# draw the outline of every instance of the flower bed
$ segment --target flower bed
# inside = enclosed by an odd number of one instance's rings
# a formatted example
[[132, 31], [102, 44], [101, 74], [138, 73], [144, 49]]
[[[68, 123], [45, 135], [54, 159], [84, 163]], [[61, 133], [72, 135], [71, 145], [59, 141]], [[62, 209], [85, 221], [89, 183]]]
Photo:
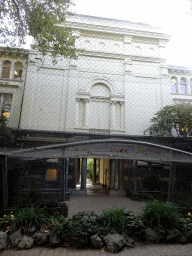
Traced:
[[181, 216], [176, 207], [165, 203], [155, 201], [148, 203], [143, 209], [143, 213], [137, 216], [124, 207], [119, 207], [109, 208], [103, 211], [102, 215], [97, 215], [93, 212], [80, 212], [69, 218], [64, 216], [57, 212], [50, 218], [46, 207], [42, 208], [32, 206], [21, 209], [14, 213], [12, 212], [8, 215], [4, 216], [2, 232], [8, 236], [8, 242], [10, 246], [22, 249], [29, 248], [34, 245], [48, 245], [53, 247], [60, 246], [74, 246], [84, 248], [92, 246], [96, 248], [106, 248], [112, 252], [116, 252], [125, 246], [134, 247], [134, 241], [161, 242], [172, 242], [183, 243], [192, 242], [192, 216], [190, 212], [185, 216]]

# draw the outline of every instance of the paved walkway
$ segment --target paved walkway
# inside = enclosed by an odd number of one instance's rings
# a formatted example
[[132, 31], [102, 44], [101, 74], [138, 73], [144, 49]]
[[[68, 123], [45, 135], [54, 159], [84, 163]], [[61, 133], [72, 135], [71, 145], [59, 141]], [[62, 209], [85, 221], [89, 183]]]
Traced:
[[[154, 244], [146, 245], [139, 243], [133, 248], [125, 248], [120, 252], [116, 254], [119, 256], [192, 256], [192, 244], [181, 245], [173, 244], [168, 245], [162, 244]], [[25, 250], [18, 250], [8, 249], [4, 251], [0, 255], [5, 256], [65, 256], [63, 255], [70, 256], [99, 256], [112, 255], [112, 253], [107, 252], [103, 250], [89, 249], [85, 249], [81, 250], [72, 248], [63, 248], [61, 247], [54, 249], [43, 247], [36, 247], [31, 249]]]

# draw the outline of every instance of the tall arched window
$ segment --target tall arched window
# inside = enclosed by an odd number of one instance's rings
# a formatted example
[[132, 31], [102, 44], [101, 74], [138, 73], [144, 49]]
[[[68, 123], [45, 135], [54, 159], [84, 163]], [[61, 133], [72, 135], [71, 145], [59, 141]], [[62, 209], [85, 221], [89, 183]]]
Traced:
[[11, 62], [9, 60], [5, 60], [3, 63], [3, 67], [2, 71], [1, 78], [5, 78], [9, 79], [11, 66]]
[[176, 77], [172, 77], [171, 80], [171, 93], [177, 93], [177, 81]]
[[187, 90], [187, 83], [185, 78], [181, 78], [180, 81], [180, 93], [182, 94], [186, 94], [187, 93], [186, 88]]
[[192, 77], [190, 80], [190, 94], [192, 94]]
[[23, 65], [21, 62], [17, 61], [14, 65], [15, 66], [14, 73], [14, 79], [21, 80], [22, 79]]
[[108, 86], [104, 84], [100, 83], [98, 83], [93, 85], [90, 91], [90, 106], [89, 125], [91, 129], [106, 129], [106, 130], [110, 129], [110, 104], [111, 92]]

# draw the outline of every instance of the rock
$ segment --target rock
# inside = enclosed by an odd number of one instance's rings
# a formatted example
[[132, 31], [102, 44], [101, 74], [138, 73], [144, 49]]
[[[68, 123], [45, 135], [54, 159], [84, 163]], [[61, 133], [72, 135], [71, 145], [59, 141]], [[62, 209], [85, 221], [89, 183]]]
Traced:
[[92, 244], [94, 248], [101, 249], [103, 247], [103, 243], [101, 239], [98, 235], [93, 235], [90, 237], [91, 243]]
[[40, 232], [36, 232], [33, 237], [34, 241], [35, 244], [38, 245], [43, 245], [47, 243], [47, 237], [43, 232], [39, 231]]
[[9, 240], [12, 247], [17, 247], [19, 244], [23, 236], [22, 235], [21, 231], [19, 230], [15, 232], [11, 235], [10, 234]]
[[167, 234], [166, 239], [168, 242], [172, 241], [176, 241], [178, 236], [180, 235], [180, 231], [178, 229], [174, 229], [172, 230], [168, 230]]
[[59, 246], [61, 242], [59, 238], [58, 239], [57, 235], [54, 235], [50, 236], [50, 242], [49, 240], [50, 246], [55, 247]]
[[27, 249], [32, 247], [34, 241], [31, 237], [25, 236], [24, 236], [18, 246], [19, 249]]
[[177, 242], [180, 243], [188, 243], [188, 241], [185, 236], [184, 236], [181, 232], [177, 238]]
[[133, 244], [134, 244], [135, 240], [131, 237], [125, 233], [121, 234], [124, 236], [128, 243]]
[[132, 247], [133, 249], [134, 245], [128, 242], [126, 242], [126, 246], [128, 247]]
[[185, 230], [184, 235], [188, 241], [188, 242], [192, 242], [192, 231], [190, 230]]
[[104, 241], [107, 245], [107, 249], [112, 252], [117, 252], [125, 246], [126, 242], [126, 240], [123, 235], [115, 234], [110, 234], [104, 237]]
[[159, 243], [160, 237], [161, 239], [159, 232], [156, 231], [156, 230], [149, 228], [147, 228], [146, 231], [146, 240], [149, 242], [155, 243]]
[[29, 229], [29, 233], [35, 233], [36, 231], [36, 227], [32, 227]]
[[0, 250], [5, 249], [7, 246], [7, 233], [5, 232], [0, 231]]

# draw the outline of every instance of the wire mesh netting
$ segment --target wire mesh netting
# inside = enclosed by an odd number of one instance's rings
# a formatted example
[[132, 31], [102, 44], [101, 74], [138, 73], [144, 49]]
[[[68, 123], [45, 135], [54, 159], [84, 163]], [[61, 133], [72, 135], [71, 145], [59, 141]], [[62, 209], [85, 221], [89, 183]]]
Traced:
[[[170, 170], [171, 162], [184, 163], [192, 163], [191, 153], [192, 107], [191, 103], [192, 87], [192, 70], [184, 66], [167, 66], [164, 50], [171, 37], [160, 29], [147, 24], [75, 14], [67, 17], [65, 22], [59, 25], [71, 30], [76, 39], [75, 43], [77, 59], [59, 57], [54, 64], [50, 54], [44, 55], [35, 48], [36, 42], [33, 42], [30, 50], [20, 49], [19, 51], [13, 49], [10, 55], [4, 54], [4, 47], [1, 48], [0, 85], [1, 134], [0, 139], [2, 156], [19, 157], [31, 161], [54, 159], [69, 158], [76, 168], [79, 165], [75, 161], [82, 158], [96, 158], [106, 162], [106, 170], [101, 163], [104, 172], [109, 169], [107, 160], [115, 158], [117, 162], [125, 158], [124, 169], [127, 163], [136, 160], [138, 165], [148, 166], [152, 163], [160, 168]], [[46, 171], [40, 179], [51, 180], [58, 180], [54, 168], [48, 168], [46, 163]], [[109, 176], [100, 178], [100, 183], [109, 186]], [[77, 178], [77, 170], [69, 174], [69, 179]], [[82, 141], [79, 145], [74, 143]], [[40, 168], [39, 173], [44, 169]]]

